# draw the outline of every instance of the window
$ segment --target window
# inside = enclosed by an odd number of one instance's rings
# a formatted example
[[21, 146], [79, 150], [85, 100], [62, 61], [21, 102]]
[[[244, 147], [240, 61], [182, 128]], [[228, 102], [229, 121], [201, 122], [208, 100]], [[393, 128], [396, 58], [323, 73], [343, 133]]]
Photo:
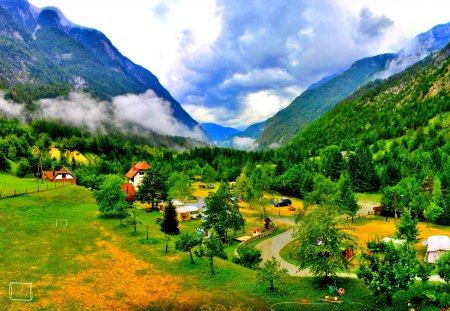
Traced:
[[66, 173], [62, 173], [62, 179], [66, 179]]
[[139, 175], [145, 175], [145, 171], [141, 171], [140, 170]]

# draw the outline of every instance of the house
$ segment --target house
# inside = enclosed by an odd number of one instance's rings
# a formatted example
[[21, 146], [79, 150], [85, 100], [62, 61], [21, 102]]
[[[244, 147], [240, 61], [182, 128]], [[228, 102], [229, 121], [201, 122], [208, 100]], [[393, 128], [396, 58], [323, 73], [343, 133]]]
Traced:
[[151, 166], [147, 163], [143, 161], [141, 161], [136, 164], [132, 164], [132, 168], [124, 175], [128, 178], [128, 182], [132, 184], [136, 192], [137, 192], [142, 182], [144, 177], [147, 173], [147, 171], [151, 169]]
[[63, 166], [61, 170], [57, 171], [56, 170], [50, 171], [42, 171], [43, 177], [44, 180], [48, 180], [52, 182], [68, 183], [75, 184], [76, 184], [76, 178], [74, 174], [64, 166]]
[[199, 216], [199, 208], [195, 206], [181, 206], [176, 208], [177, 213], [180, 221], [188, 221], [192, 219], [197, 219]]
[[424, 261], [430, 263], [437, 263], [438, 260], [441, 255], [450, 251], [450, 240], [448, 236], [429, 236], [427, 241], [425, 241], [421, 244], [426, 245], [427, 245], [427, 250], [425, 258], [424, 256]]

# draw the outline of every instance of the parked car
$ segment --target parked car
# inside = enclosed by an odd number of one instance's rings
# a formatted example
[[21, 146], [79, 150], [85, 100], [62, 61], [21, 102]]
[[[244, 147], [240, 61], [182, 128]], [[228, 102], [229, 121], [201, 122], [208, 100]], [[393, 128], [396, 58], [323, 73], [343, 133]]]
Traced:
[[208, 188], [213, 189], [214, 188], [214, 184], [210, 183], [208, 186]]
[[293, 203], [292, 202], [290, 199], [286, 198], [283, 198], [281, 199], [277, 202], [275, 203], [275, 207], [289, 206]]

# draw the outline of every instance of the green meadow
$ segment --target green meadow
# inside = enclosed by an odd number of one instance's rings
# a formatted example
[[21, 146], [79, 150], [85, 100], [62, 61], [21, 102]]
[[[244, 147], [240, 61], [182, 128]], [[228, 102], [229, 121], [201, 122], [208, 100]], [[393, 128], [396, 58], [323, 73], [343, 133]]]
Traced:
[[[96, 204], [89, 190], [76, 186], [67, 186], [51, 190], [0, 200], [0, 248], [2, 252], [0, 259], [0, 305], [12, 310], [197, 310], [270, 310], [272, 305], [274, 310], [358, 310], [378, 308], [376, 300], [360, 281], [351, 279], [340, 279], [336, 285], [347, 289], [342, 303], [338, 305], [326, 303], [318, 300], [329, 294], [327, 286], [312, 278], [287, 277], [276, 284], [278, 289], [274, 292], [267, 291], [267, 287], [256, 284], [256, 272], [220, 259], [215, 259], [217, 275], [211, 276], [207, 259], [195, 258], [196, 264], [190, 264], [189, 254], [175, 251], [174, 246], [177, 237], [169, 237], [169, 251], [165, 253], [166, 237], [159, 229], [156, 219], [162, 216], [159, 212], [146, 213], [142, 210], [137, 210], [142, 222], [135, 234], [131, 226], [121, 225], [117, 219], [105, 219], [99, 217]], [[9, 301], [8, 288], [10, 282], [32, 282], [34, 299], [30, 302]], [[201, 224], [199, 220], [179, 224], [181, 232], [192, 232]], [[246, 230], [250, 231], [260, 221], [248, 216]], [[396, 301], [404, 302], [391, 310], [403, 310], [406, 305], [407, 295]], [[56, 219], [67, 219], [67, 227], [56, 227]], [[233, 244], [227, 248], [227, 254], [232, 255], [237, 244]], [[150, 239], [146, 240], [146, 229], [148, 225]], [[0, 179], [13, 178], [2, 174]], [[17, 295], [22, 294], [18, 289]]]

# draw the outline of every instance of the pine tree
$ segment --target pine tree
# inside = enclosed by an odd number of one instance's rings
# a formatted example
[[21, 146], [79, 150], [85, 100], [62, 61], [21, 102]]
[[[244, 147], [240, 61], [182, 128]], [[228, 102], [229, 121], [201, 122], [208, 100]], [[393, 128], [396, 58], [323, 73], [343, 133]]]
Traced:
[[143, 203], [151, 203], [153, 209], [157, 202], [162, 200], [166, 200], [168, 191], [167, 188], [167, 177], [163, 175], [161, 171], [157, 168], [152, 168], [144, 178], [135, 196], [135, 200], [139, 201]]
[[174, 235], [175, 235], [179, 234], [178, 221], [178, 216], [175, 208], [171, 201], [169, 201], [168, 205], [165, 210], [164, 219], [162, 223], [161, 224], [161, 231], [167, 234]]
[[373, 191], [378, 190], [379, 186], [379, 179], [376, 173], [375, 168], [370, 150], [366, 147], [358, 147], [354, 153], [350, 154], [349, 159], [349, 172], [351, 177], [353, 188], [355, 192], [369, 192]]
[[407, 208], [403, 209], [403, 213], [399, 223], [396, 226], [396, 233], [395, 231], [396, 236], [402, 239], [406, 239], [407, 243], [412, 243], [416, 242], [419, 235], [420, 235], [420, 231], [417, 227], [418, 220], [412, 219], [411, 210]]
[[352, 189], [352, 184], [350, 178], [349, 178], [343, 174], [340, 178], [338, 185], [339, 193], [338, 204], [341, 210], [349, 214], [352, 218], [353, 223], [353, 218], [356, 214], [360, 208], [357, 203], [354, 193]]

